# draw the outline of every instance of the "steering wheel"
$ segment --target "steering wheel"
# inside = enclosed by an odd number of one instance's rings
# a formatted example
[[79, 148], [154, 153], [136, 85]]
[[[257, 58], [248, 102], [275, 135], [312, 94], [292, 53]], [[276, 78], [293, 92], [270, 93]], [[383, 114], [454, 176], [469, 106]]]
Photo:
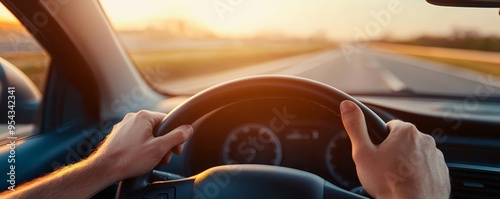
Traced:
[[[311, 173], [294, 169], [275, 166], [259, 165], [226, 165], [211, 168], [197, 175], [185, 179], [148, 183], [150, 173], [140, 176], [124, 180], [120, 183], [117, 193], [117, 198], [165, 198], [172, 199], [195, 198], [204, 199], [215, 198], [219, 199], [272, 198], [307, 198], [312, 199], [335, 198], [366, 198], [340, 188]], [[364, 113], [370, 137], [374, 144], [379, 144], [388, 136], [388, 130], [384, 121], [365, 105], [349, 95], [331, 86], [312, 80], [297, 77], [271, 75], [273, 76], [257, 76], [233, 80], [207, 89], [193, 96], [170, 112], [159, 125], [155, 132], [155, 136], [161, 136], [181, 125], [193, 123], [198, 119], [214, 110], [231, 104], [249, 100], [272, 98], [285, 98], [306, 100], [319, 105], [335, 113], [340, 116], [340, 103], [344, 100], [350, 100], [357, 104]]]

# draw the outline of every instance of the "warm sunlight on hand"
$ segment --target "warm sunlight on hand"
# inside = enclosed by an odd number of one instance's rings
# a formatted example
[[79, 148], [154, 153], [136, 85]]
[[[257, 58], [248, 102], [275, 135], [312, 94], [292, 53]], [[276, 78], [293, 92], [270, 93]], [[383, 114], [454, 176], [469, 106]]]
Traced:
[[398, 121], [392, 121], [387, 124], [390, 130], [389, 136], [379, 145], [374, 145], [370, 140], [362, 111], [353, 102], [345, 101], [341, 103], [342, 117], [343, 122], [352, 143], [352, 153], [359, 179], [366, 191], [376, 198], [429, 198], [441, 199], [448, 198], [451, 190], [448, 169], [445, 163], [443, 154], [436, 147], [434, 139], [430, 136], [422, 133], [417, 130], [415, 126], [409, 123]]
[[162, 113], [147, 111], [138, 111], [140, 112], [127, 114], [121, 122], [115, 125], [113, 129], [103, 143], [97, 150], [96, 155], [96, 161], [100, 161], [115, 170], [112, 172], [118, 175], [116, 180], [120, 180], [140, 175], [152, 170], [156, 165], [168, 163], [173, 152], [180, 153], [184, 142], [193, 134], [193, 128], [189, 125], [181, 126], [170, 132], [162, 136], [158, 137], [153, 137], [153, 130], [162, 120], [166, 115]]

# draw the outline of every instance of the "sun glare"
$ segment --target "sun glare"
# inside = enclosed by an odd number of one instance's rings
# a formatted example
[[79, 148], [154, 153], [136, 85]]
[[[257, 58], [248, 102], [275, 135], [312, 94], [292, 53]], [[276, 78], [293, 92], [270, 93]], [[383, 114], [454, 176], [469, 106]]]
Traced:
[[0, 3], [0, 24], [1, 22], [2, 26], [9, 25], [19, 25], [19, 22], [12, 14], [4, 5]]
[[124, 0], [120, 1], [114, 0], [100, 0], [101, 3], [112, 24], [119, 30], [142, 29], [147, 28], [152, 25], [154, 25], [154, 22], [159, 20], [172, 18], [177, 19], [191, 20], [189, 14], [189, 9], [185, 4], [174, 1], [162, 0], [136, 1], [138, 0]]
[[[362, 7], [358, 0], [348, 1], [327, 1], [321, 0], [295, 1], [277, 0], [273, 1], [259, 0], [245, 1], [207, 0], [99, 0], [110, 21], [117, 30], [143, 30], [149, 28], [156, 28], [164, 26], [166, 20], [181, 20], [190, 24], [195, 24], [220, 35], [237, 36], [250, 36], [262, 33], [283, 32], [293, 36], [310, 36], [320, 32], [336, 40], [353, 40], [357, 30], [362, 30], [370, 23], [379, 23], [375, 15], [386, 10], [388, 5], [394, 0], [364, 2]], [[495, 25], [500, 23], [500, 17], [496, 20], [482, 20], [495, 15], [495, 10], [489, 9], [469, 9], [443, 8], [429, 5], [424, 1], [397, 1], [400, 5], [402, 12], [390, 16], [390, 20], [374, 38], [382, 37], [387, 35], [398, 38], [410, 37], [423, 34], [438, 35], [444, 35], [457, 28], [469, 28], [485, 34], [498, 35], [500, 31], [500, 26]], [[2, 27], [19, 26], [19, 21], [0, 3], [0, 22]], [[443, 9], [447, 9], [446, 15], [442, 15]]]
[[[209, 0], [146, 0], [142, 1], [134, 0], [100, 0], [116, 29], [140, 29], [159, 25], [154, 22], [170, 18], [180, 19], [203, 26], [220, 35], [229, 35], [233, 36], [252, 35], [264, 32], [282, 32], [294, 36], [310, 36], [320, 32], [336, 40], [353, 40], [357, 31], [374, 27], [366, 27], [377, 23], [381, 31], [370, 38], [375, 39], [389, 35], [398, 38], [411, 37], [424, 34], [439, 35], [445, 35], [457, 27], [473, 28], [485, 34], [496, 34], [500, 32], [499, 20], [492, 21], [482, 20], [486, 17], [491, 17], [497, 13], [491, 9], [455, 9], [432, 6], [423, 1], [380, 0], [367, 2], [358, 0], [348, 1], [329, 1], [319, 0], [297, 1], [275, 0], [276, 1], [258, 0], [247, 1]], [[380, 13], [388, 12], [389, 7], [397, 4], [398, 13], [391, 13], [387, 22], [380, 22]], [[447, 16], [442, 15], [443, 9], [447, 9]]]

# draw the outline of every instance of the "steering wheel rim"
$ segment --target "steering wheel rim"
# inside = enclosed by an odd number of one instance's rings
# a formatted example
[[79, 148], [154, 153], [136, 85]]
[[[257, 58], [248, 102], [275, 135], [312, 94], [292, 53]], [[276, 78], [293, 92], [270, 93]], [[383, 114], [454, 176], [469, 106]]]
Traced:
[[[269, 75], [255, 76], [238, 79], [217, 85], [207, 89], [193, 96], [178, 106], [167, 115], [155, 130], [154, 135], [161, 136], [181, 125], [194, 123], [198, 119], [212, 111], [230, 104], [248, 100], [274, 97], [295, 98], [309, 101], [317, 104], [331, 111], [340, 117], [340, 103], [345, 100], [350, 100], [357, 104], [364, 113], [370, 138], [374, 144], [380, 144], [387, 136], [389, 131], [384, 121], [370, 109], [356, 99], [342, 91], [333, 87], [313, 80], [291, 76]], [[125, 197], [123, 193], [130, 193], [137, 194], [137, 190], [144, 189], [147, 185], [148, 174], [141, 176], [125, 180], [121, 182], [118, 192], [118, 197]], [[243, 168], [248, 168], [255, 170], [252, 166], [247, 167], [243, 166]], [[261, 172], [268, 170], [260, 168]]]
[[374, 144], [379, 144], [388, 136], [388, 130], [386, 124], [381, 118], [365, 105], [356, 99], [342, 91], [331, 86], [313, 80], [292, 76], [270, 75], [265, 75], [261, 76], [255, 76], [238, 79], [217, 85], [207, 89], [197, 94], [178, 106], [165, 117], [156, 130], [155, 136], [161, 136], [181, 125], [193, 123], [204, 115], [216, 109], [232, 103], [260, 98], [277, 97], [301, 98], [318, 104], [340, 115], [339, 104], [345, 100], [350, 100], [357, 104], [364, 113], [370, 137]]

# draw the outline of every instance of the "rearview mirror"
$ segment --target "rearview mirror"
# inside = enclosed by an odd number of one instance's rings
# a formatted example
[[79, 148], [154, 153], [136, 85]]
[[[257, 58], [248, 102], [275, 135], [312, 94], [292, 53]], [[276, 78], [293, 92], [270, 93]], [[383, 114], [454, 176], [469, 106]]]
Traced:
[[464, 7], [473, 7], [496, 8], [500, 8], [500, 0], [426, 0], [428, 3], [441, 6], [445, 6]]

